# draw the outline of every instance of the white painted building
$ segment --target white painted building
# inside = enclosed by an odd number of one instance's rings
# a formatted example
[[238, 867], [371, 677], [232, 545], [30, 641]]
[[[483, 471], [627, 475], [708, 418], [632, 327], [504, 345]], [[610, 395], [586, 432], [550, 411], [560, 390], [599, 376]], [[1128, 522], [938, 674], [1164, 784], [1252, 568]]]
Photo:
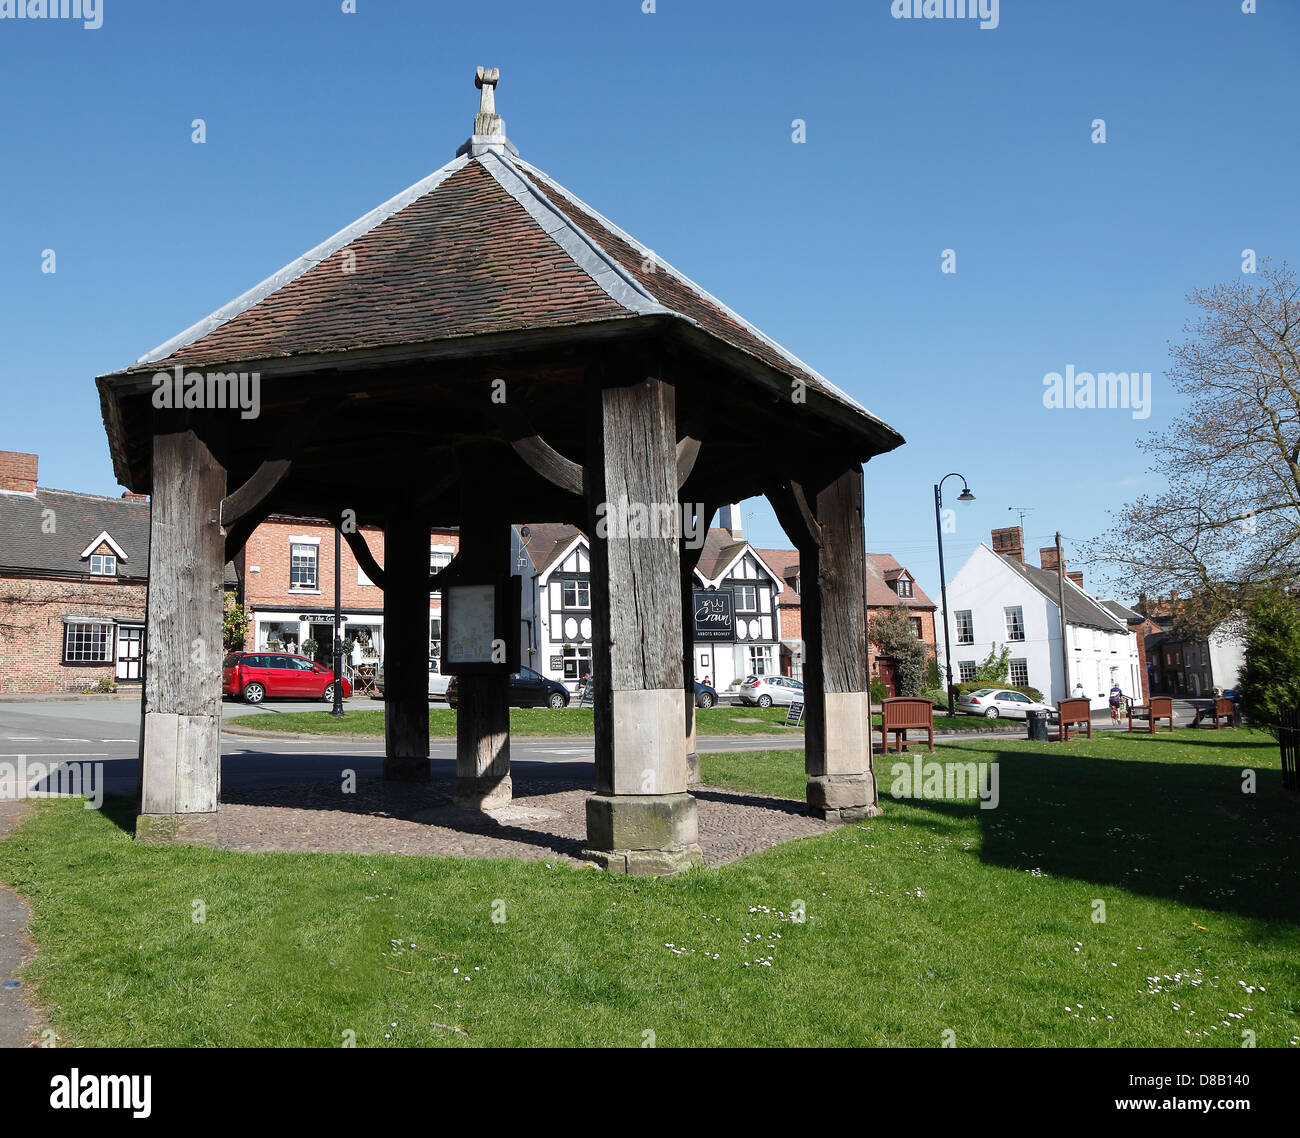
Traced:
[[[1010, 648], [1011, 684], [1036, 687], [1051, 704], [1070, 696], [1078, 681], [1095, 709], [1106, 709], [1110, 685], [1118, 683], [1125, 695], [1141, 699], [1142, 662], [1136, 637], [1127, 625], [1067, 576], [1064, 582], [1069, 675], [1062, 675], [1057, 571], [1046, 555], [1055, 551], [1043, 551], [1044, 568], [1025, 564], [1020, 527], [994, 532], [995, 549], [981, 543], [948, 584], [949, 629], [952, 639], [952, 663], [955, 681], [972, 680], [975, 669], [996, 649]], [[937, 633], [943, 639], [942, 613]]]

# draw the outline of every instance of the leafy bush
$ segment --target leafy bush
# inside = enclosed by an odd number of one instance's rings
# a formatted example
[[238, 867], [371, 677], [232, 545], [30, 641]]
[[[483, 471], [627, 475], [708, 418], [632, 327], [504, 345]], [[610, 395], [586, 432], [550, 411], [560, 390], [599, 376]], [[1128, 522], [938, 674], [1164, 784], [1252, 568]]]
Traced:
[[919, 694], [924, 698], [928, 699], [938, 711], [939, 708], [946, 713], [948, 705], [948, 696], [941, 686], [928, 686]]
[[877, 676], [873, 676], [870, 681], [870, 697], [872, 702], [878, 704], [885, 699], [889, 697], [889, 693], [888, 689], [882, 680]]
[[942, 681], [938, 662], [936, 656], [930, 655], [927, 660], [926, 667], [925, 680], [926, 690], [931, 689], [942, 688]]
[[117, 687], [113, 679], [109, 677], [102, 677], [90, 687], [83, 689], [83, 694], [110, 694], [117, 692]]
[[1276, 731], [1282, 712], [1300, 709], [1300, 612], [1294, 599], [1275, 590], [1259, 596], [1251, 605], [1247, 613], [1246, 662], [1239, 679], [1240, 704], [1243, 712], [1253, 723], [1271, 731]]
[[976, 668], [974, 679], [975, 686], [1006, 686], [1009, 679], [1010, 671], [1009, 667], [1010, 653], [1009, 647], [1003, 646], [999, 654], [997, 642], [991, 645], [991, 652], [984, 662]]
[[236, 593], [228, 590], [224, 595], [224, 606], [222, 636], [224, 652], [233, 652], [243, 650], [251, 619], [248, 610], [237, 603]]
[[873, 612], [869, 618], [869, 635], [882, 654], [893, 659], [896, 669], [896, 686], [900, 695], [914, 696], [920, 693], [926, 682], [926, 667], [928, 652], [923, 641], [916, 636], [912, 622], [913, 613], [905, 606], [900, 604], [881, 612]]

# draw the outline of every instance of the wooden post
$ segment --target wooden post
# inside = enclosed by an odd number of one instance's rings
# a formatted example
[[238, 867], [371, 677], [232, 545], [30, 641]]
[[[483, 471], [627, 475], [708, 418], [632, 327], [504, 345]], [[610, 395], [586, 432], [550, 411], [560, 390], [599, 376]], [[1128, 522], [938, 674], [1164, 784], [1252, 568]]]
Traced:
[[423, 781], [429, 779], [428, 659], [429, 645], [429, 565], [430, 527], [427, 517], [418, 514], [387, 520], [384, 530], [384, 595], [385, 751], [383, 779], [402, 781]]
[[805, 753], [809, 812], [823, 818], [850, 821], [880, 813], [871, 761], [871, 734], [868, 678], [863, 473], [857, 463], [822, 487], [807, 500], [808, 516], [800, 525], [798, 513], [789, 503], [777, 508], [789, 535], [800, 545], [803, 589], [801, 594], [804, 643]]
[[211, 843], [216, 837], [221, 762], [222, 575], [225, 545], [220, 523], [220, 509], [226, 486], [226, 470], [191, 424], [159, 422], [154, 438], [150, 538], [140, 811], [135, 832], [139, 840]]
[[593, 379], [587, 392], [588, 438], [585, 488], [591, 551], [596, 778], [598, 791], [587, 802], [588, 857], [611, 870], [633, 874], [671, 874], [701, 861], [695, 800], [689, 794], [682, 711], [683, 657], [674, 389], [662, 379], [650, 378], [619, 387]]
[[[456, 774], [453, 786], [453, 800], [460, 807], [488, 811], [510, 805], [511, 797], [508, 679], [506, 675], [463, 674], [458, 679]], [[480, 503], [467, 502], [460, 529], [460, 548], [457, 557], [458, 577], [491, 579], [510, 572], [510, 522], [483, 516]]]

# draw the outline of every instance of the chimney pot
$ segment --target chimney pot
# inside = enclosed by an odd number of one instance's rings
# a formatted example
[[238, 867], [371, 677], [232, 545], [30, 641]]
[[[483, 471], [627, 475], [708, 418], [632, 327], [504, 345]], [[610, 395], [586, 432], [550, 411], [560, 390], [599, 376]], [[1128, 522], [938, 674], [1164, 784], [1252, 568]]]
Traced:
[[35, 492], [37, 484], [38, 466], [38, 455], [21, 452], [0, 451], [0, 490], [20, 492], [30, 494]]

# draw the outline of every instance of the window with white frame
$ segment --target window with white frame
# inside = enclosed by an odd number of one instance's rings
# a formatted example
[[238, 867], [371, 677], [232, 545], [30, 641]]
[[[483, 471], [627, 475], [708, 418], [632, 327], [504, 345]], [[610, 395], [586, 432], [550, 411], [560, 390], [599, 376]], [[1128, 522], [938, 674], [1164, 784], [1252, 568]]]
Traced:
[[1004, 609], [1006, 625], [1006, 633], [1008, 641], [1025, 641], [1023, 610], [1021, 606], [1013, 606]]
[[441, 550], [431, 550], [430, 555], [430, 573], [437, 573], [448, 565], [451, 562], [453, 554], [449, 551]]
[[1027, 659], [1022, 658], [1018, 659], [1010, 659], [1009, 663], [1010, 671], [1010, 681], [1013, 686], [1028, 686], [1029, 682], [1028, 674]]
[[563, 676], [565, 680], [580, 680], [591, 674], [592, 650], [591, 645], [566, 645], [563, 649]]
[[912, 635], [920, 640], [923, 635], [922, 626], [923, 622], [921, 617], [911, 617], [910, 622], [912, 630]]
[[896, 592], [899, 597], [904, 598], [909, 598], [913, 596], [912, 583], [910, 579], [904, 576], [899, 578], [896, 583]]
[[962, 610], [954, 613], [957, 632], [957, 644], [974, 644], [973, 614], [971, 610]]
[[440, 658], [441, 654], [442, 632], [441, 614], [430, 617], [430, 626], [429, 656], [433, 658]]
[[563, 584], [563, 607], [567, 609], [587, 609], [591, 608], [590, 595], [590, 580], [565, 580]]
[[291, 543], [290, 580], [290, 590], [314, 590], [318, 588], [318, 546], [314, 544]]
[[749, 666], [749, 673], [758, 676], [769, 675], [772, 671], [771, 651], [769, 646], [759, 645], [751, 645], [748, 650]]
[[735, 612], [756, 612], [758, 607], [757, 596], [757, 587], [749, 585], [734, 586], [735, 606]]
[[65, 628], [64, 661], [70, 663], [105, 663], [110, 661], [113, 638], [113, 626], [110, 622], [66, 622]]
[[975, 678], [977, 663], [971, 660], [958, 662], [958, 673], [960, 682], [973, 682]]
[[89, 570], [92, 575], [101, 575], [110, 576], [116, 574], [116, 556], [112, 554], [92, 554], [89, 559]]

